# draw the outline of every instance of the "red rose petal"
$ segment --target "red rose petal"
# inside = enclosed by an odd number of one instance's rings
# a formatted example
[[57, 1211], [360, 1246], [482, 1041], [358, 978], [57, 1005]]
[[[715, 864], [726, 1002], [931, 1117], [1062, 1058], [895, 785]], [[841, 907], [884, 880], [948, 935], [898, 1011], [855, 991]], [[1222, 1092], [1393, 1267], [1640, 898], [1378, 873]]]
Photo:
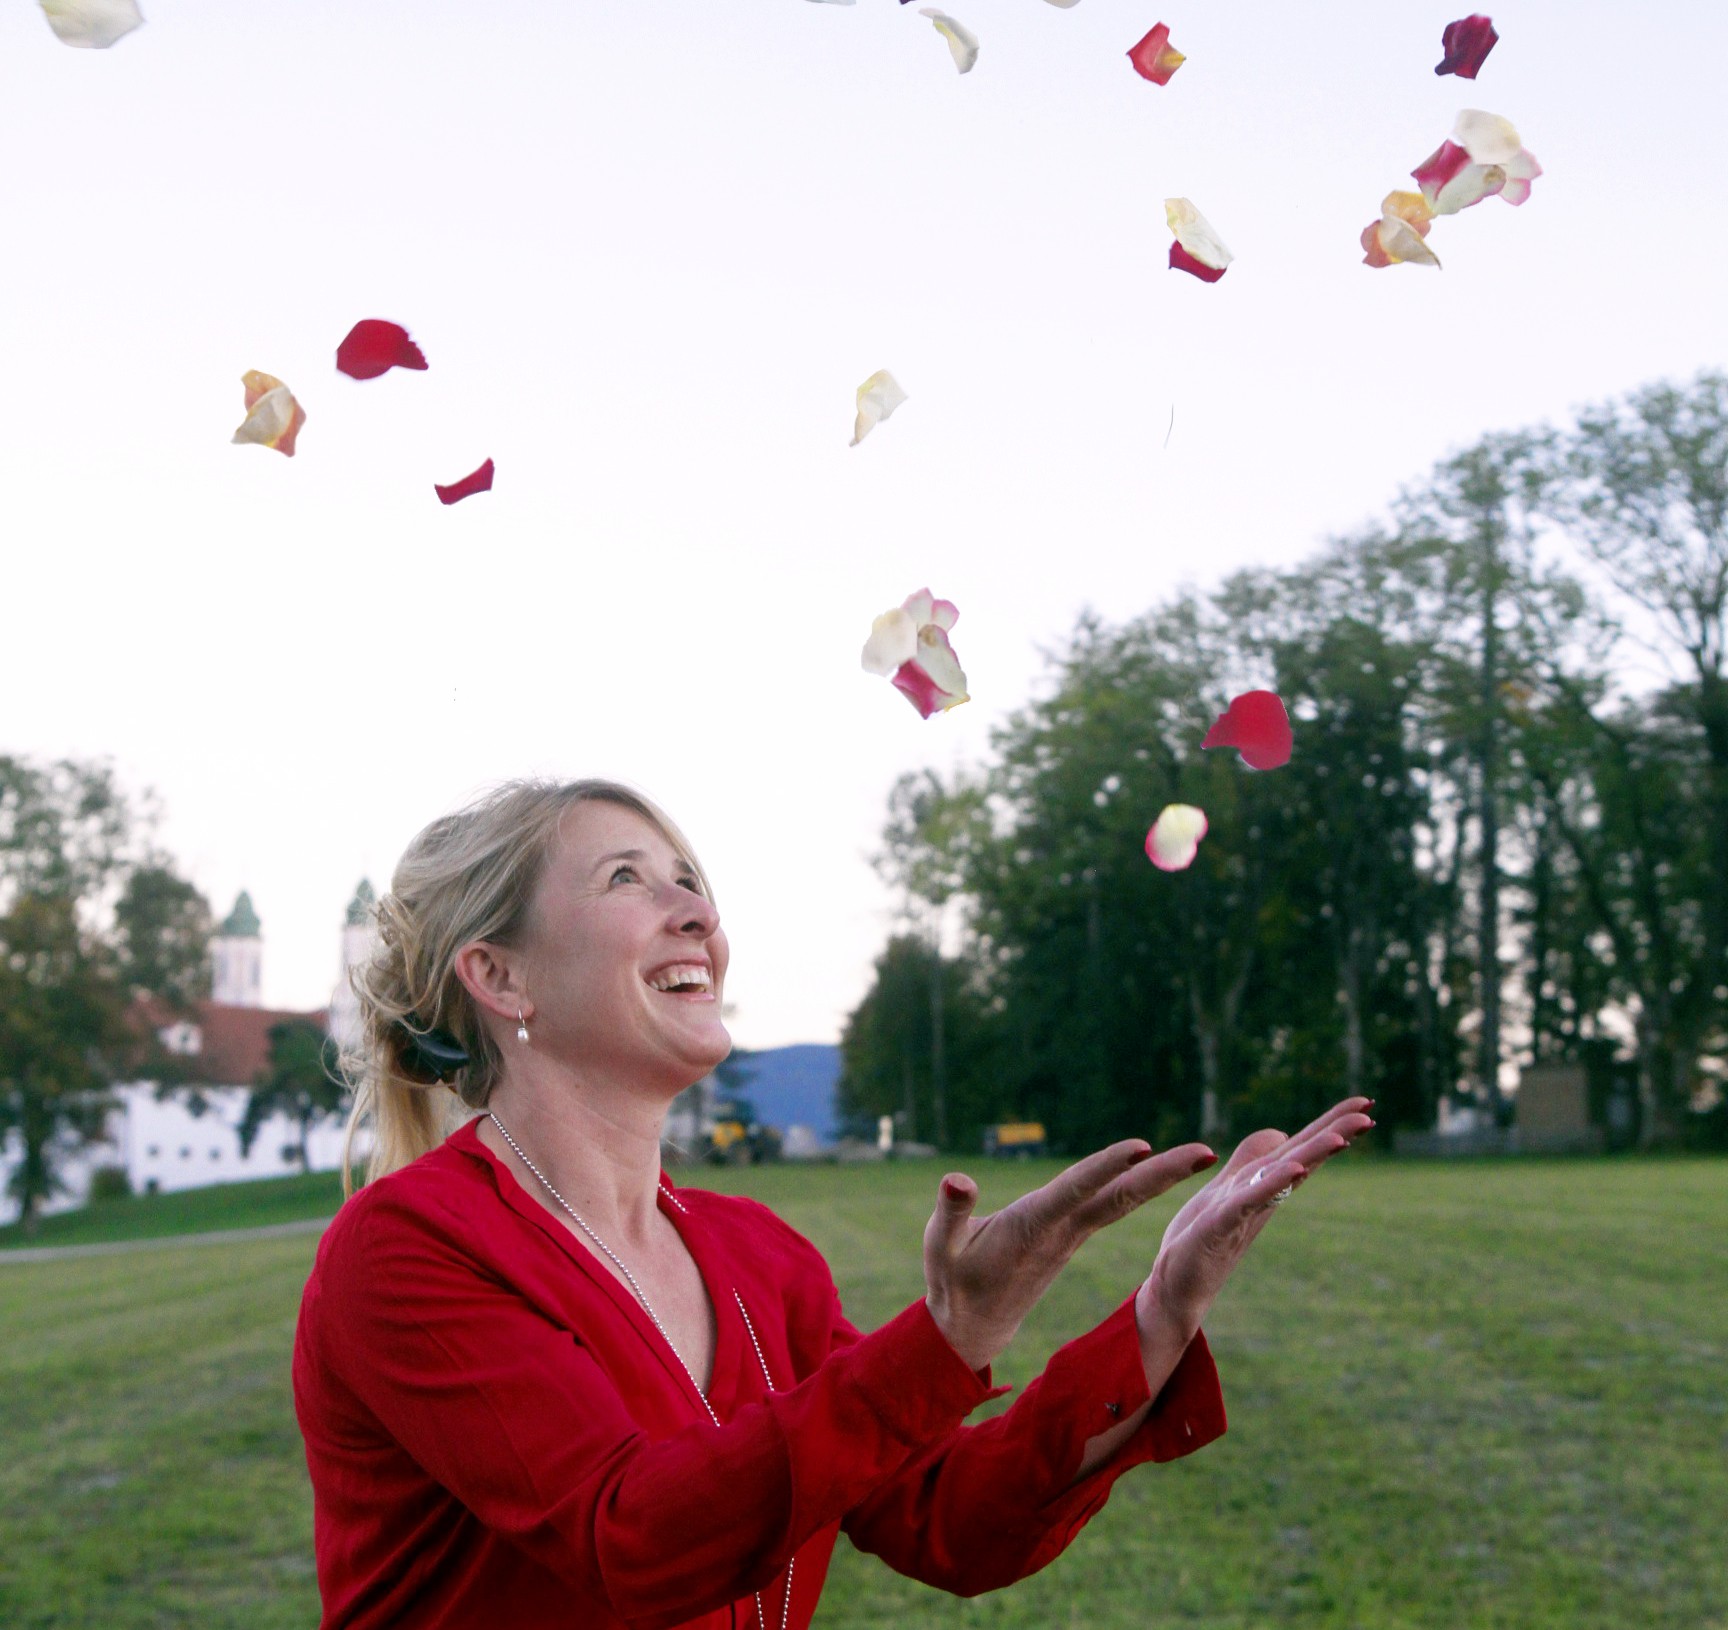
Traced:
[[1475, 79], [1486, 57], [1497, 42], [1498, 36], [1488, 15], [1474, 14], [1468, 17], [1449, 23], [1443, 31], [1443, 60], [1435, 69], [1436, 75], [1452, 74], [1462, 78]]
[[1182, 247], [1180, 243], [1173, 241], [1170, 247], [1169, 258], [1169, 268], [1184, 270], [1208, 283], [1214, 283], [1224, 275], [1228, 267], [1212, 267], [1199, 260]]
[[494, 476], [494, 461], [489, 457], [481, 466], [465, 478], [448, 486], [435, 484], [435, 491], [442, 504], [450, 505], [477, 493], [491, 490]]
[[1185, 59], [1182, 54], [1169, 48], [1169, 27], [1160, 22], [1127, 53], [1131, 64], [1142, 77], [1157, 85], [1166, 85]]
[[1293, 736], [1285, 706], [1276, 693], [1266, 690], [1254, 690], [1235, 697], [1223, 715], [1216, 721], [1201, 744], [1202, 748], [1231, 747], [1239, 750], [1244, 761], [1257, 770], [1271, 770], [1287, 764], [1292, 754]]
[[422, 352], [401, 325], [381, 319], [365, 319], [355, 324], [336, 351], [336, 365], [340, 371], [358, 380], [378, 377], [393, 367], [424, 371], [428, 365]]

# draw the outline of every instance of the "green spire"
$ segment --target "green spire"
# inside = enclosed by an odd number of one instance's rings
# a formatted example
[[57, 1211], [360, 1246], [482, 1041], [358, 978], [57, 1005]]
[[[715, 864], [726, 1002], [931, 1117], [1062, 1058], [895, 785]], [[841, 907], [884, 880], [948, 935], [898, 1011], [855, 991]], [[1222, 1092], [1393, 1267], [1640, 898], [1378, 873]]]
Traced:
[[349, 927], [364, 926], [372, 920], [377, 897], [369, 880], [362, 878], [346, 911], [346, 922]]
[[232, 911], [218, 929], [218, 936], [228, 938], [258, 938], [261, 934], [261, 924], [248, 892], [242, 890], [238, 896]]

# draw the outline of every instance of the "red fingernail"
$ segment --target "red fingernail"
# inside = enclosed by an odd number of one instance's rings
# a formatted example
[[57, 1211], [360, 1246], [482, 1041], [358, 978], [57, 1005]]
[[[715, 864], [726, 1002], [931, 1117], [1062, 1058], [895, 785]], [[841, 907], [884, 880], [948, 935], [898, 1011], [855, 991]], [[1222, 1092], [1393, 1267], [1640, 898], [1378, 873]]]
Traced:
[[1133, 1152], [1129, 1157], [1129, 1166], [1136, 1165], [1151, 1157], [1154, 1151], [1149, 1148], [1145, 1150]]
[[942, 1186], [944, 1194], [950, 1199], [956, 1201], [961, 1201], [967, 1198], [967, 1192], [964, 1187], [950, 1180], [945, 1179]]
[[1217, 1163], [1218, 1157], [1215, 1153], [1208, 1153], [1197, 1160], [1192, 1168], [1192, 1174], [1196, 1174]]

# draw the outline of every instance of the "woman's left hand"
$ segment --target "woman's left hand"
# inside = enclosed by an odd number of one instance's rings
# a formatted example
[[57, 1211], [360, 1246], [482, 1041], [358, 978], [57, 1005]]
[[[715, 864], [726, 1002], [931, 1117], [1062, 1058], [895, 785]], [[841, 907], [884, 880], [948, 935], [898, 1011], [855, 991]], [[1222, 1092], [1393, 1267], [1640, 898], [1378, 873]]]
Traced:
[[1150, 1373], [1155, 1353], [1166, 1354], [1172, 1367], [1199, 1327], [1219, 1291], [1276, 1209], [1277, 1197], [1286, 1185], [1300, 1186], [1314, 1170], [1375, 1124], [1367, 1113], [1372, 1100], [1352, 1097], [1339, 1103], [1293, 1137], [1268, 1129], [1245, 1137], [1226, 1164], [1177, 1213], [1166, 1230], [1157, 1259], [1135, 1300], [1136, 1318]]

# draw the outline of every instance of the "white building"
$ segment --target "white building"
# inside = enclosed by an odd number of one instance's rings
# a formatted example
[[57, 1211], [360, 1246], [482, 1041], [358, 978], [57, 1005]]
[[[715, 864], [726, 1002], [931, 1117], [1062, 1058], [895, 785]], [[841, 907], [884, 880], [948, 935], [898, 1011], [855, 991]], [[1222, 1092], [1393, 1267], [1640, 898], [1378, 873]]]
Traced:
[[[287, 1020], [310, 1020], [342, 1039], [357, 1032], [359, 1012], [347, 978], [349, 966], [369, 953], [373, 941], [375, 893], [363, 880], [345, 914], [341, 940], [341, 969], [329, 1008], [304, 1012], [265, 1009], [261, 1004], [262, 927], [247, 893], [242, 892], [211, 941], [213, 975], [211, 999], [198, 1004], [193, 1017], [163, 1024], [157, 1032], [165, 1048], [184, 1061], [188, 1081], [160, 1100], [154, 1081], [125, 1082], [114, 1089], [120, 1106], [110, 1115], [105, 1139], [65, 1154], [55, 1165], [71, 1189], [42, 1206], [45, 1215], [85, 1204], [92, 1172], [107, 1165], [124, 1168], [134, 1193], [163, 1192], [299, 1172], [299, 1125], [282, 1114], [265, 1121], [246, 1156], [241, 1153], [239, 1130], [252, 1084], [268, 1062], [270, 1029]], [[344, 1125], [331, 1121], [315, 1127], [307, 1140], [311, 1170], [336, 1170], [340, 1167]], [[15, 1140], [0, 1147], [0, 1186], [21, 1155]], [[356, 1156], [366, 1153], [365, 1141], [356, 1137]]]

